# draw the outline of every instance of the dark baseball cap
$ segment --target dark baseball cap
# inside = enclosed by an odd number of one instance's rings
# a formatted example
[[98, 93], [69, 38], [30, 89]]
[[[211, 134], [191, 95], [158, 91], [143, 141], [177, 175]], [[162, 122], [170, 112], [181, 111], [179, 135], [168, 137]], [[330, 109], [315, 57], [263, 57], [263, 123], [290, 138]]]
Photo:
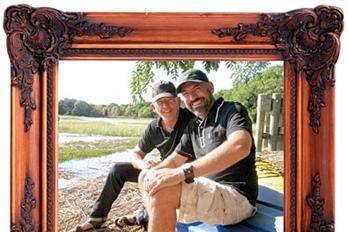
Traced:
[[161, 98], [166, 97], [177, 97], [177, 94], [176, 89], [173, 83], [168, 81], [161, 81], [154, 84], [152, 90], [152, 102], [154, 102]]
[[179, 80], [179, 83], [177, 87], [177, 93], [181, 93], [183, 84], [187, 83], [188, 82], [197, 82], [195, 83], [209, 82], [209, 80], [204, 72], [200, 70], [196, 69], [191, 69], [193, 70], [189, 70], [183, 73]]

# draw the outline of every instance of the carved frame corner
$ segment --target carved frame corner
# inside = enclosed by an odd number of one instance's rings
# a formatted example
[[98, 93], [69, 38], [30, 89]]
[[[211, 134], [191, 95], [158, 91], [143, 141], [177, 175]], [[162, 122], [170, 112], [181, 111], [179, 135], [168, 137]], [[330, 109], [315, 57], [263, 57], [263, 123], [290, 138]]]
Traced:
[[321, 111], [325, 104], [324, 100], [325, 90], [329, 87], [333, 87], [335, 83], [334, 68], [339, 55], [340, 45], [340, 38], [343, 28], [343, 13], [340, 8], [322, 5], [312, 9], [301, 9], [279, 14], [261, 14], [259, 20], [256, 24], [248, 24], [240, 23], [236, 27], [220, 28], [215, 28], [210, 31], [218, 37], [231, 37], [233, 42], [240, 42], [246, 39], [248, 35], [260, 36], [262, 37], [266, 36], [270, 37], [272, 42], [282, 53], [283, 59], [293, 64], [297, 71], [305, 73], [307, 82], [311, 90], [307, 109], [310, 114], [310, 125], [314, 133], [318, 134], [321, 126]]
[[77, 36], [98, 36], [102, 39], [109, 39], [113, 37], [125, 37], [134, 31], [134, 29], [126, 26], [120, 26], [108, 25], [104, 23], [90, 23], [84, 13], [67, 13], [51, 8], [42, 7], [37, 9], [27, 5], [15, 5], [7, 8], [4, 17], [4, 29], [7, 35], [7, 47], [11, 65], [11, 84], [19, 89], [21, 94], [19, 105], [24, 108], [24, 119], [25, 131], [28, 132], [33, 122], [32, 117], [33, 111], [36, 110], [36, 104], [33, 94], [34, 75], [41, 71], [45, 71], [49, 65], [58, 61], [61, 55], [66, 49], [70, 48], [74, 37]]

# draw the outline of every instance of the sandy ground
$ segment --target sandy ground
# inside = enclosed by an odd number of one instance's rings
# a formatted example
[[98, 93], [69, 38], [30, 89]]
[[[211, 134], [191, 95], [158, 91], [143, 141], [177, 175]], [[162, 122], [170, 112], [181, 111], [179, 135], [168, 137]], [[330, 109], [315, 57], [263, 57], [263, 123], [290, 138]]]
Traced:
[[[101, 177], [96, 179], [81, 181], [68, 188], [61, 189], [59, 192], [59, 231], [74, 231], [74, 228], [79, 224], [84, 222], [88, 217], [89, 213], [90, 213], [94, 202], [97, 198], [101, 190], [105, 180], [105, 177]], [[114, 221], [117, 217], [131, 214], [141, 206], [141, 196], [136, 184], [134, 183], [126, 183], [119, 197], [114, 204], [109, 216], [109, 221], [105, 224], [109, 227], [100, 231], [143, 231], [143, 229], [138, 227], [131, 227], [120, 230], [114, 226]]]
[[281, 176], [284, 176], [284, 155], [283, 151], [264, 151], [256, 154], [258, 158], [259, 157], [263, 158], [266, 160], [273, 166], [274, 170], [274, 171], [278, 172]]

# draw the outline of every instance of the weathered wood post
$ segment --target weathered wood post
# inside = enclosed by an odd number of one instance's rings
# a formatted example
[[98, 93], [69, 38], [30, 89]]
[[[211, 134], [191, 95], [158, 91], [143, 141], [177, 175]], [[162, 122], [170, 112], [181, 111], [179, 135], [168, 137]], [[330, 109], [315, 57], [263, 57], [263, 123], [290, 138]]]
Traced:
[[277, 142], [279, 131], [279, 121], [281, 113], [282, 94], [280, 93], [273, 93], [272, 96], [272, 103], [270, 115], [270, 124], [269, 122], [270, 127], [269, 134], [268, 147], [270, 151], [278, 150], [277, 149]]
[[258, 97], [257, 103], [257, 107], [256, 132], [255, 139], [256, 147], [256, 151], [258, 151], [258, 152], [262, 150], [262, 143], [264, 136], [264, 134], [265, 122], [267, 127], [267, 123], [265, 119], [266, 113], [270, 107], [270, 100], [266, 94], [259, 94]]
[[271, 96], [267, 95], [265, 99], [264, 107], [265, 115], [263, 121], [264, 119], [264, 128], [262, 128], [263, 132], [263, 137], [262, 135], [263, 141], [262, 149], [263, 148], [268, 148], [269, 133], [270, 127], [269, 122], [270, 124], [270, 116], [271, 100]]
[[[280, 113], [278, 133], [277, 146], [277, 150], [279, 151], [284, 149], [284, 128], [283, 111], [284, 113], [283, 108], [283, 102], [282, 102], [281, 101], [281, 106]], [[283, 98], [282, 100], [283, 101]]]

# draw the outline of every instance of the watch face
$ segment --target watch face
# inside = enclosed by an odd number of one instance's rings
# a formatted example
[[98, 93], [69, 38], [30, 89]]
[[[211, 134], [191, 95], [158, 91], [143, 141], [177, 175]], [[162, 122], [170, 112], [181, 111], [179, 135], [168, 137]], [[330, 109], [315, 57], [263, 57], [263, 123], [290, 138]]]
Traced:
[[194, 182], [193, 166], [189, 163], [187, 163], [183, 165], [183, 169], [185, 177], [185, 181], [186, 183], [190, 183]]
[[183, 165], [183, 169], [189, 169], [192, 165], [190, 163], [186, 163]]

